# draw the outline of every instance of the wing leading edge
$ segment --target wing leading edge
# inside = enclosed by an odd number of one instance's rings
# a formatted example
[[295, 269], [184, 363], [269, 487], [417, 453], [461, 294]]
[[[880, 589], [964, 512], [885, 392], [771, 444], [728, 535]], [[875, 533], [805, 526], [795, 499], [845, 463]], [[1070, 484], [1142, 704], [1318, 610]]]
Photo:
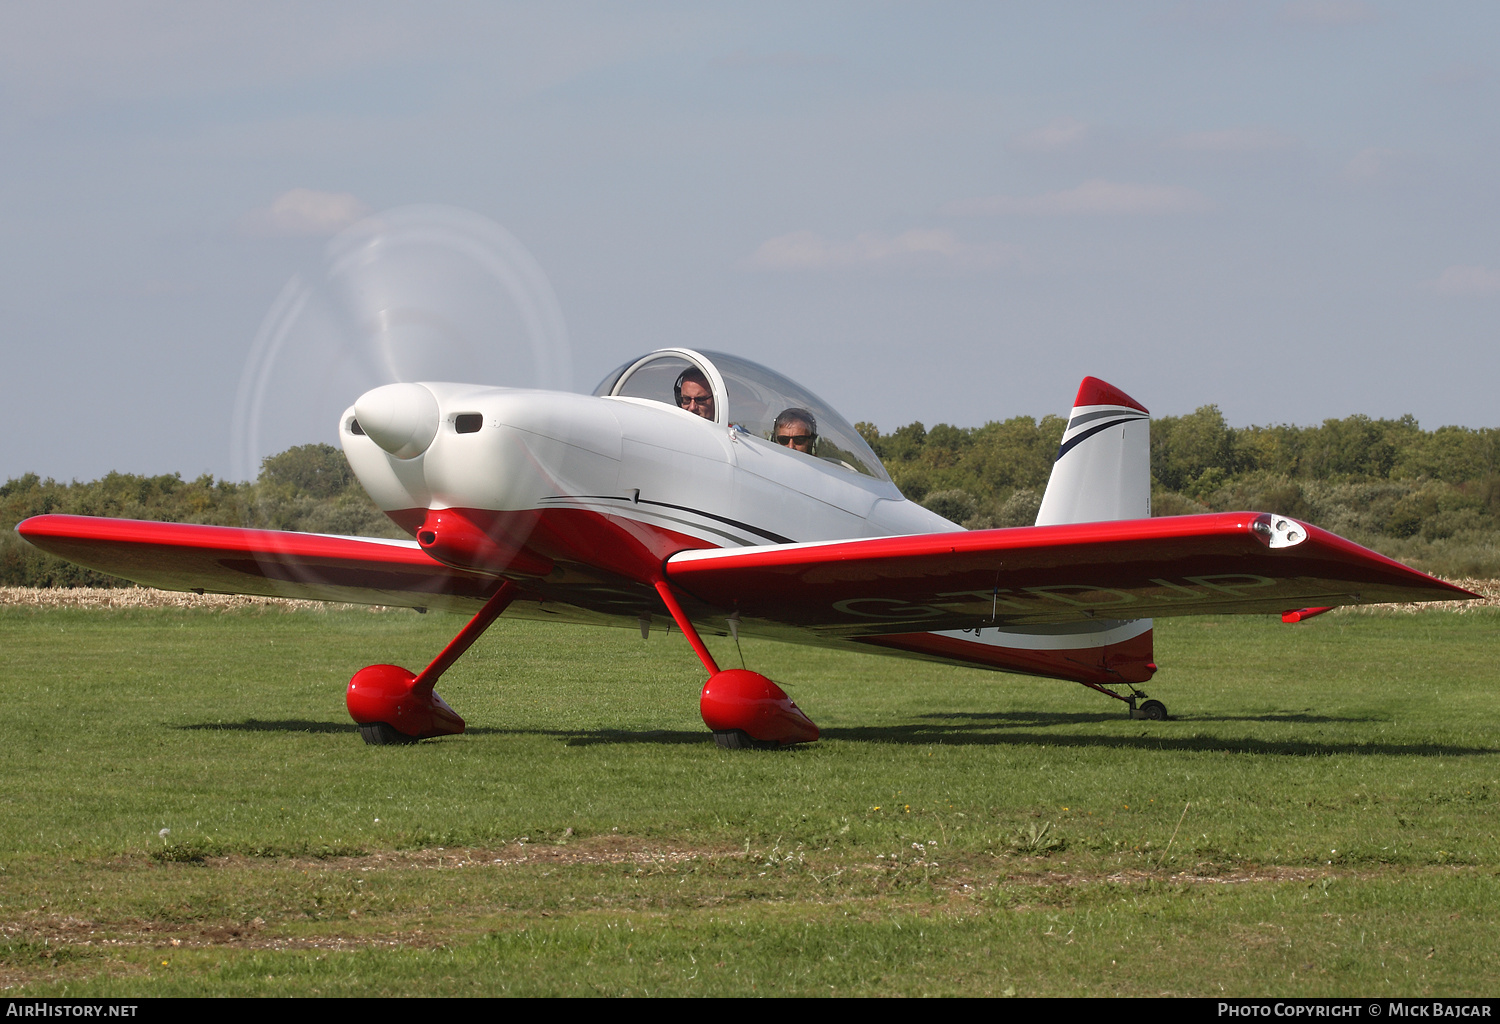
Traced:
[[160, 589], [238, 594], [471, 611], [499, 587], [499, 579], [456, 570], [436, 562], [412, 542], [247, 529], [194, 524], [166, 523], [54, 514], [30, 518], [17, 525], [18, 533], [37, 548], [87, 567]]
[[848, 638], [889, 634], [1223, 613], [1279, 613], [1297, 607], [1464, 599], [1476, 596], [1318, 528], [1264, 513], [1244, 512], [760, 547], [681, 552], [667, 561], [668, 580], [701, 602], [756, 619]]
[[[1314, 527], [1261, 513], [1222, 514], [681, 552], [666, 560], [666, 577], [699, 605], [694, 618], [722, 613], [832, 639], [1009, 628], [1032, 636], [1027, 646], [1047, 648], [1048, 625], [1113, 634], [1120, 622], [1173, 615], [1283, 612], [1290, 608], [1463, 599], [1477, 596]], [[46, 514], [26, 520], [16, 530], [40, 549], [105, 573], [163, 588], [472, 611], [500, 586], [497, 578], [442, 566], [412, 542]]]

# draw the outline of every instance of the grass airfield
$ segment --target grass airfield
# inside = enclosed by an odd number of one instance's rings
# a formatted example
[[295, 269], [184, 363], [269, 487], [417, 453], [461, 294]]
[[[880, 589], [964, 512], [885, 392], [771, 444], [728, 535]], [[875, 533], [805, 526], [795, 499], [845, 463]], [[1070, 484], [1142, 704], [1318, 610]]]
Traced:
[[[462, 623], [457, 617], [357, 610], [46, 609], [1, 607], [0, 984], [7, 996], [336, 995], [1493, 995], [1500, 968], [1500, 610], [1379, 615], [1334, 613], [1294, 627], [1264, 617], [1158, 621], [1158, 680], [1147, 688], [1174, 716], [1164, 724], [1126, 720], [1119, 705], [1076, 685], [747, 640], [745, 662], [782, 683], [825, 732], [819, 744], [777, 752], [718, 750], [696, 714], [702, 670], [681, 637], [501, 620], [444, 679], [438, 690], [470, 723], [468, 734], [401, 748], [364, 747], [342, 709], [348, 675], [368, 662], [423, 666]], [[731, 642], [709, 640], [722, 665], [740, 664]]]

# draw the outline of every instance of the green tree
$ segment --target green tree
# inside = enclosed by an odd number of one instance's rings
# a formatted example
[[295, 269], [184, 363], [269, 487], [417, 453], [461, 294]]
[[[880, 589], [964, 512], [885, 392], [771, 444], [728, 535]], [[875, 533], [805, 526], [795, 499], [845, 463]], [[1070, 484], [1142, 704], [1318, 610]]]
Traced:
[[1151, 423], [1151, 470], [1156, 479], [1169, 490], [1190, 492], [1206, 474], [1216, 471], [1204, 483], [1220, 481], [1235, 471], [1234, 456], [1235, 450], [1234, 437], [1217, 405], [1199, 407], [1194, 413], [1179, 417], [1164, 417]]
[[297, 446], [263, 459], [260, 477], [261, 482], [290, 489], [291, 493], [316, 498], [327, 498], [342, 493], [358, 482], [343, 452], [324, 442]]
[[1341, 420], [1328, 419], [1320, 426], [1309, 431], [1301, 471], [1318, 479], [1348, 479], [1361, 476], [1388, 479], [1395, 464], [1398, 443], [1414, 441], [1418, 430], [1415, 420], [1408, 416], [1396, 421], [1384, 420], [1377, 421], [1363, 415], [1354, 415]]

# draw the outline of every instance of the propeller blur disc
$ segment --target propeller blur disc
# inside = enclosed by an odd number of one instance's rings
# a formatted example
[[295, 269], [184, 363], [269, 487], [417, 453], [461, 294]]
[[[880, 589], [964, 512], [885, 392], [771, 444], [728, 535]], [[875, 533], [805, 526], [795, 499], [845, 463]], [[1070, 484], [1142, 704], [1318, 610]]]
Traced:
[[294, 277], [283, 290], [257, 334], [240, 380], [232, 428], [232, 467], [238, 479], [255, 479], [264, 458], [293, 446], [320, 441], [337, 445], [337, 417], [359, 396], [382, 385], [426, 380], [567, 390], [573, 386], [570, 345], [558, 301], [543, 271], [523, 245], [503, 227], [469, 210], [431, 205], [398, 208], [368, 217], [331, 239], [315, 272]]

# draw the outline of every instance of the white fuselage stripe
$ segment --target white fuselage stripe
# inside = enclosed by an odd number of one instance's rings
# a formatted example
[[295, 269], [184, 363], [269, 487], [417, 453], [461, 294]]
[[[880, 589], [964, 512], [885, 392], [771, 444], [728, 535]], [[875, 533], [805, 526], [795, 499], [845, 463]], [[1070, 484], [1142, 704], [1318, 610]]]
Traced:
[[[933, 631], [933, 635], [946, 637], [979, 645], [1032, 651], [1093, 649], [1130, 640], [1153, 628], [1151, 618], [1118, 622], [1107, 628], [1081, 629], [1073, 633], [1054, 632], [1055, 626], [1045, 632], [1023, 633], [991, 627], [983, 627], [967, 630]], [[1078, 626], [1094, 626], [1093, 622]]]

